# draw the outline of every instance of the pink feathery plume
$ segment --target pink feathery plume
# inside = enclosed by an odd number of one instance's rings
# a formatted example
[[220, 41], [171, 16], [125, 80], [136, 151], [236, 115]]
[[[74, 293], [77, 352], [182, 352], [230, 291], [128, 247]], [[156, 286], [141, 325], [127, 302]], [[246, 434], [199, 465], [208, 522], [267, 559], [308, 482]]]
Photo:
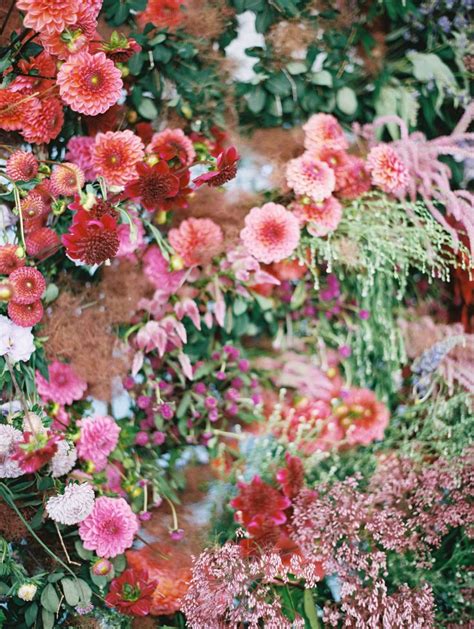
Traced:
[[458, 247], [459, 239], [456, 229], [449, 223], [436, 204], [439, 203], [445, 207], [446, 215], [451, 216], [466, 230], [471, 246], [471, 251], [474, 255], [474, 195], [466, 190], [451, 190], [450, 180], [452, 174], [450, 168], [438, 159], [442, 154], [464, 158], [473, 157], [473, 151], [461, 145], [474, 141], [474, 133], [466, 132], [474, 116], [474, 103], [470, 103], [451, 135], [429, 140], [420, 131], [410, 134], [404, 121], [396, 115], [389, 115], [378, 118], [374, 123], [355, 130], [372, 145], [376, 144], [375, 130], [383, 125], [394, 123], [400, 127], [400, 140], [389, 143], [406, 165], [410, 176], [406, 193], [413, 203], [418, 195], [422, 197], [433, 216], [452, 235]]

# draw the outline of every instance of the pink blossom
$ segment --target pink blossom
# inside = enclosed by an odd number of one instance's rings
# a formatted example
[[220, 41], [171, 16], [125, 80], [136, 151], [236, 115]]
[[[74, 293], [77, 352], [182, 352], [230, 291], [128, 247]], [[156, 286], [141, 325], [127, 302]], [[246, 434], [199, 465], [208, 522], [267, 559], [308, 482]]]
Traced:
[[308, 196], [314, 201], [319, 202], [330, 196], [334, 190], [336, 182], [334, 172], [327, 163], [319, 160], [307, 152], [301, 156], [290, 161], [287, 166], [286, 173], [287, 184], [297, 195]]
[[93, 181], [96, 177], [96, 173], [92, 159], [92, 148], [94, 145], [94, 138], [87, 136], [72, 136], [67, 144], [67, 151], [65, 157], [67, 160], [76, 164], [81, 168], [87, 181]]
[[111, 498], [103, 496], [96, 499], [91, 514], [82, 521], [79, 526], [79, 533], [85, 549], [95, 551], [99, 557], [111, 558], [121, 554], [133, 544], [134, 537], [139, 528], [138, 520], [128, 504], [123, 498]]
[[78, 376], [71, 365], [55, 361], [48, 366], [48, 381], [37, 371], [36, 374], [36, 384], [38, 392], [44, 401], [49, 401], [63, 405], [69, 405], [82, 398], [87, 388], [87, 382]]
[[157, 246], [154, 245], [149, 247], [143, 257], [145, 274], [155, 287], [157, 289], [165, 293], [170, 295], [175, 293], [181, 285], [184, 277], [185, 271], [171, 271], [168, 263]]
[[108, 457], [117, 445], [119, 437], [120, 428], [113, 418], [109, 416], [98, 416], [83, 418], [80, 423], [81, 427], [80, 437], [77, 446], [78, 456], [84, 460], [91, 461], [95, 467], [95, 471], [102, 471], [106, 466]]
[[342, 206], [335, 197], [332, 196], [319, 203], [315, 202], [307, 204], [301, 203], [294, 203], [289, 207], [301, 221], [307, 224], [307, 230], [312, 236], [322, 237], [335, 230], [341, 221], [342, 215]]
[[310, 117], [303, 127], [305, 134], [305, 139], [304, 143], [306, 148], [310, 150], [319, 150], [323, 148], [334, 150], [344, 150], [348, 148], [348, 142], [340, 125], [336, 118], [330, 114], [318, 113]]
[[373, 185], [377, 186], [385, 192], [399, 196], [405, 194], [409, 179], [408, 169], [392, 147], [386, 144], [381, 144], [372, 148], [367, 158], [367, 167], [371, 175]]
[[145, 230], [142, 222], [135, 211], [129, 211], [129, 215], [133, 225], [133, 230], [128, 222], [122, 224], [118, 226], [118, 234], [120, 242], [116, 257], [136, 261], [135, 252], [142, 250], [145, 246]]
[[186, 315], [190, 318], [197, 329], [200, 330], [201, 328], [200, 314], [196, 302], [193, 300], [188, 298], [180, 301], [176, 302], [174, 309], [178, 319], [182, 320]]

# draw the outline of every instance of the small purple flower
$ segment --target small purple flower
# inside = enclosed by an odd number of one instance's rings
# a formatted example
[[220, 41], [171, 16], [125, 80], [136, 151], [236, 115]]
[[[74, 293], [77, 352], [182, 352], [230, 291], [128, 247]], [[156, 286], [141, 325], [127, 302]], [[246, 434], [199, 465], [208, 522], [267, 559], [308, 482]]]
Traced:
[[229, 345], [225, 345], [223, 349], [224, 351], [231, 360], [236, 360], [239, 358], [240, 354], [240, 350], [234, 347]]
[[250, 362], [246, 359], [240, 359], [238, 363], [238, 369], [244, 373], [248, 372], [250, 368]]
[[238, 390], [239, 390], [243, 387], [243, 383], [242, 379], [241, 379], [237, 377], [237, 378], [232, 379], [231, 384], [232, 387]]
[[165, 420], [169, 420], [173, 418], [174, 414], [174, 412], [172, 408], [169, 404], [164, 403], [159, 406], [159, 411], [161, 415]]
[[213, 352], [211, 356], [211, 359], [217, 361], [219, 361], [221, 359], [221, 355], [220, 352]]
[[234, 402], [238, 400], [240, 396], [240, 395], [239, 391], [231, 387], [226, 393], [225, 395], [226, 399]]
[[350, 356], [351, 356], [352, 351], [350, 347], [347, 345], [342, 345], [339, 349], [339, 355], [343, 358], [347, 358]]
[[184, 534], [185, 534], [183, 529], [175, 529], [170, 531], [170, 538], [174, 541], [180, 541], [184, 538]]
[[134, 388], [135, 383], [134, 379], [130, 376], [127, 376], [123, 381], [123, 386], [126, 390], [130, 390]]
[[253, 403], [257, 405], [262, 403], [262, 397], [260, 394], [256, 393], [251, 396]]
[[140, 409], [144, 410], [150, 406], [151, 398], [147, 396], [140, 395], [137, 399], [137, 405]]
[[149, 521], [151, 518], [151, 513], [147, 511], [146, 511], [139, 514], [139, 519], [142, 521]]
[[210, 409], [208, 416], [210, 421], [213, 422], [217, 421], [219, 417], [219, 414], [217, 409], [212, 409], [211, 411]]
[[359, 318], [362, 320], [367, 320], [370, 318], [370, 314], [369, 311], [363, 309], [359, 311]]
[[194, 387], [195, 394], [196, 393], [200, 395], [204, 395], [207, 391], [207, 388], [205, 384], [202, 382], [198, 382]]
[[216, 379], [220, 381], [222, 381], [226, 380], [227, 377], [225, 372], [223, 371], [218, 371], [216, 374]]

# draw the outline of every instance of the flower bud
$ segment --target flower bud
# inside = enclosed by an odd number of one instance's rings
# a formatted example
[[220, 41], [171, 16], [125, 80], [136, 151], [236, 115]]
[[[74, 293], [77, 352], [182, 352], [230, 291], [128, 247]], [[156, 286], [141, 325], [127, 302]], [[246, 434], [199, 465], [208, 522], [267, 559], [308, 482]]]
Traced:
[[94, 563], [92, 567], [92, 571], [95, 576], [106, 576], [110, 574], [113, 568], [112, 563], [107, 559], [101, 558]]
[[183, 259], [179, 256], [175, 254], [174, 253], [171, 257], [170, 264], [172, 270], [175, 271], [179, 271], [183, 269], [184, 267], [184, 263]]

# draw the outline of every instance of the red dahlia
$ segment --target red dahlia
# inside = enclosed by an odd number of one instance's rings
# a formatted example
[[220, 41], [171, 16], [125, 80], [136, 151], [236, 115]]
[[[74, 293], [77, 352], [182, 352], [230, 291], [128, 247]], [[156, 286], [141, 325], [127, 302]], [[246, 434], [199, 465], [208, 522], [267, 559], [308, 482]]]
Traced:
[[286, 468], [278, 470], [276, 476], [277, 480], [281, 486], [284, 494], [289, 498], [292, 499], [300, 492], [304, 484], [304, 470], [302, 462], [300, 458], [292, 456], [287, 452], [285, 456], [286, 464]]
[[156, 587], [156, 582], [149, 582], [147, 573], [137, 571], [133, 569], [126, 569], [120, 576], [111, 582], [110, 588], [105, 600], [108, 606], [118, 609], [122, 614], [136, 616], [144, 616], [149, 615], [153, 601], [152, 595]]
[[235, 147], [232, 146], [222, 152], [217, 159], [217, 170], [211, 171], [200, 176], [194, 180], [195, 185], [198, 187], [206, 183], [212, 187], [218, 187], [233, 179], [236, 175], [237, 171], [237, 165], [240, 157]]
[[39, 228], [27, 236], [26, 241], [26, 250], [29, 255], [39, 260], [43, 260], [56, 252], [60, 245], [60, 241], [58, 236], [54, 230], [46, 227]]
[[142, 163], [137, 164], [138, 179], [136, 179], [126, 186], [124, 193], [128, 198], [139, 198], [142, 204], [146, 209], [151, 211], [161, 209], [163, 204], [166, 200], [174, 197], [178, 194], [180, 187], [180, 180], [171, 170], [165, 161], [161, 161], [152, 166]]
[[71, 259], [80, 261], [90, 265], [100, 264], [114, 257], [120, 245], [116, 220], [108, 214], [96, 218], [90, 215], [89, 211], [81, 210], [76, 213], [68, 233], [62, 236], [62, 242], [66, 249], [67, 254]]
[[14, 302], [23, 305], [32, 304], [40, 299], [46, 288], [46, 283], [44, 277], [37, 269], [30, 267], [21, 267], [12, 272], [9, 278], [14, 290]]
[[58, 445], [60, 438], [58, 435], [54, 435], [50, 430], [45, 433], [38, 432], [34, 434], [30, 432], [24, 432], [22, 440], [16, 446], [16, 450], [11, 459], [18, 461], [20, 468], [26, 473], [33, 473], [42, 468], [45, 464], [49, 462], [57, 451]]
[[8, 305], [8, 315], [14, 323], [22, 327], [31, 327], [37, 324], [42, 318], [44, 310], [40, 300], [39, 300], [31, 304], [21, 304], [16, 302], [10, 301]]

